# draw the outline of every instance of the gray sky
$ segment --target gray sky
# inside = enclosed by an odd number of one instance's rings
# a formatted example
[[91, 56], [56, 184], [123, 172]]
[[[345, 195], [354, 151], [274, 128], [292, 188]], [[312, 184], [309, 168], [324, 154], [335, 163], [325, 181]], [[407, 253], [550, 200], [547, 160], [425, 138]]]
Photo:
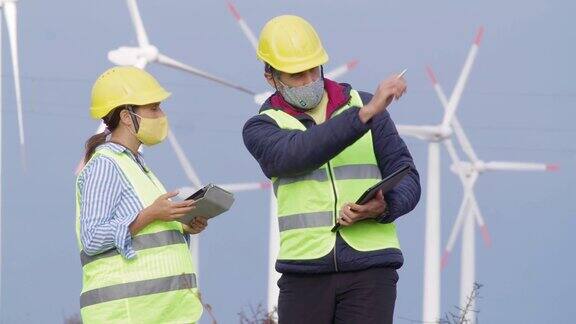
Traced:
[[[341, 79], [358, 89], [372, 91], [383, 77], [407, 67], [408, 95], [389, 109], [397, 124], [430, 124], [440, 122], [442, 109], [425, 74], [425, 66], [430, 63], [447, 92], [452, 89], [478, 27], [485, 26], [484, 39], [457, 113], [480, 157], [486, 160], [511, 160], [560, 163], [560, 173], [502, 173], [482, 175], [477, 185], [477, 197], [493, 239], [493, 247], [487, 248], [477, 239], [477, 278], [482, 284], [479, 319], [485, 323], [568, 323], [576, 314], [573, 305], [575, 263], [572, 248], [576, 243], [574, 214], [576, 146], [573, 142], [576, 95], [573, 78], [576, 73], [576, 30], [573, 19], [576, 6], [573, 1], [502, 1], [462, 2], [438, 1], [417, 3], [410, 1], [236, 1], [236, 5], [256, 33], [270, 17], [286, 13], [302, 15], [315, 25], [331, 58], [327, 70], [356, 57], [360, 62], [358, 68]], [[28, 169], [25, 174], [20, 166], [12, 72], [6, 42], [3, 51], [3, 102], [2, 311], [0, 323], [52, 323], [78, 311], [81, 272], [74, 232], [74, 167], [83, 151], [84, 142], [98, 124], [88, 117], [90, 89], [95, 78], [110, 65], [106, 58], [107, 50], [136, 42], [124, 0], [58, 1], [25, 0], [19, 2], [19, 30], [25, 122], [28, 145]], [[164, 105], [178, 138], [205, 182], [260, 181], [266, 179], [244, 147], [241, 138], [242, 124], [259, 109], [249, 96], [167, 68], [151, 65], [149, 70], [174, 94]], [[205, 301], [211, 304], [220, 323], [235, 323], [242, 308], [266, 302], [268, 199], [267, 192], [239, 193], [233, 211], [211, 222], [201, 241], [201, 287]], [[139, 5], [151, 42], [173, 57], [261, 92], [267, 89], [262, 76], [262, 66], [222, 1], [140, 0]], [[414, 211], [397, 222], [406, 262], [400, 273], [396, 323], [421, 318], [425, 199]], [[458, 209], [463, 191], [456, 177], [448, 171], [448, 155], [442, 151], [442, 228], [444, 245]], [[186, 185], [186, 179], [167, 143], [146, 151], [146, 160], [169, 189]], [[442, 312], [454, 311], [459, 292], [459, 244], [448, 267], [442, 274]], [[425, 185], [427, 152], [425, 143], [406, 138]]]

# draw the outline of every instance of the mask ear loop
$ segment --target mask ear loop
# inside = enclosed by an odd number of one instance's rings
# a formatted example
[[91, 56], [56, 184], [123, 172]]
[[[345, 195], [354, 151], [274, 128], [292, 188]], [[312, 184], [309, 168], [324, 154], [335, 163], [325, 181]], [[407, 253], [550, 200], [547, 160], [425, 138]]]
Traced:
[[138, 133], [139, 128], [139, 124], [137, 118], [134, 116], [136, 115], [134, 111], [133, 110], [133, 106], [129, 105], [126, 105], [126, 109], [129, 111], [132, 121], [134, 125], [135, 131], [135, 133]]
[[279, 92], [278, 86], [277, 86], [275, 78], [276, 70], [270, 65], [268, 65], [267, 68], [272, 77], [273, 82], [275, 90], [278, 92]]

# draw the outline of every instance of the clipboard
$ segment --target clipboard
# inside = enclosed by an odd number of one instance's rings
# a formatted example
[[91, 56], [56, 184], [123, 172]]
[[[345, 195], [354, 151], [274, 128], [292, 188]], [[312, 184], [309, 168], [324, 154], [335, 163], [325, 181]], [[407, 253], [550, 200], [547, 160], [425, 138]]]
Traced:
[[[373, 199], [377, 194], [381, 189], [384, 194], [391, 190], [409, 173], [410, 169], [410, 165], [405, 164], [391, 174], [368, 189], [357, 199], [356, 204], [362, 205]], [[335, 232], [340, 228], [340, 224], [338, 222], [330, 231]]]
[[185, 199], [186, 200], [196, 200], [195, 208], [189, 213], [176, 220], [184, 224], [188, 224], [193, 221], [196, 217], [201, 216], [208, 219], [213, 218], [229, 210], [234, 202], [235, 200], [234, 195], [230, 192], [213, 184], [208, 184]]

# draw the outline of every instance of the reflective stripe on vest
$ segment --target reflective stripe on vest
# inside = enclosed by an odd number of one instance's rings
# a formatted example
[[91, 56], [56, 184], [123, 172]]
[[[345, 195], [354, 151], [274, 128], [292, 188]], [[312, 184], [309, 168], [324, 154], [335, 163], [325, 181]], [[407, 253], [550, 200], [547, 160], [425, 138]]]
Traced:
[[[279, 260], [307, 260], [320, 258], [328, 254], [334, 247], [337, 235], [330, 231], [343, 205], [357, 200], [364, 191], [376, 183], [382, 178], [373, 147], [372, 132], [368, 131], [354, 143], [350, 145], [324, 165], [308, 173], [292, 177], [273, 178], [274, 192], [277, 198], [277, 206], [280, 235], [280, 247]], [[372, 219], [355, 223], [354, 225], [341, 228], [339, 232], [343, 239], [353, 248], [360, 251], [371, 251], [390, 248], [399, 248], [394, 224], [382, 224]], [[306, 131], [306, 127], [296, 118], [280, 110], [271, 109], [261, 112], [272, 118], [281, 129]], [[352, 107], [362, 107], [362, 101], [358, 93], [353, 89], [350, 93], [350, 101], [343, 107], [334, 113], [332, 118]]]
[[333, 169], [335, 178], [339, 180], [360, 179], [380, 179], [381, 175], [380, 171], [377, 165], [369, 164], [362, 164], [358, 165], [347, 165], [335, 167]]
[[334, 214], [331, 212], [315, 212], [311, 213], [295, 214], [281, 217], [280, 216], [278, 220], [280, 233], [287, 230], [297, 229], [319, 227], [326, 226], [330, 226], [333, 224]]
[[[179, 231], [173, 230], [135, 236], [132, 240], [132, 248], [136, 251], [174, 244], [186, 244], [186, 241], [183, 235]], [[82, 266], [99, 259], [112, 257], [120, 254], [115, 248], [106, 252], [91, 256], [82, 251], [80, 256]]]
[[[359, 165], [347, 165], [334, 168], [334, 175], [338, 180], [355, 179], [380, 179], [380, 171], [376, 165], [366, 164], [361, 164]], [[329, 177], [325, 168], [322, 169], [318, 169], [306, 174], [295, 177], [287, 177], [279, 178], [273, 183], [275, 195], [276, 195], [279, 187], [280, 186], [302, 181], [328, 181]]]
[[[199, 321], [203, 308], [197, 296], [196, 278], [189, 250], [183, 235], [182, 225], [175, 221], [153, 221], [130, 239], [137, 255], [129, 261], [117, 253], [116, 249], [94, 256], [89, 256], [84, 253], [80, 237], [80, 205], [81, 197], [77, 186], [76, 201], [77, 209], [76, 214], [77, 238], [80, 249], [83, 274], [82, 292], [80, 297], [82, 321], [88, 323], [128, 322], [133, 323], [187, 323]], [[92, 159], [102, 156], [112, 159], [134, 190], [143, 207], [148, 207], [161, 195], [167, 192], [152, 172], [146, 172], [125, 153], [117, 153], [105, 147], [99, 147]]]
[[80, 299], [80, 304], [81, 308], [101, 303], [127, 298], [154, 294], [185, 289], [192, 289], [197, 287], [196, 278], [195, 274], [183, 274], [174, 276], [162, 278], [133, 282], [105, 287], [89, 291], [82, 293]]

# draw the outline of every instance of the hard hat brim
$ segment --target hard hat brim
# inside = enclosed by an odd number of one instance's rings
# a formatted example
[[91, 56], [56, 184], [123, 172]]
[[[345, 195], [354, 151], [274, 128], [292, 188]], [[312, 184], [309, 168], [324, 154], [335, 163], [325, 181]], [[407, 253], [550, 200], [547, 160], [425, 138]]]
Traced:
[[114, 102], [112, 102], [105, 106], [92, 106], [90, 109], [91, 117], [95, 119], [100, 119], [107, 115], [114, 109], [120, 106], [125, 105], [136, 105], [140, 106], [163, 101], [172, 95], [171, 93], [164, 90], [161, 88], [154, 92], [137, 95], [139, 96], [130, 95]]
[[329, 61], [329, 57], [325, 51], [321, 51], [315, 57], [311, 58], [306, 58], [293, 62], [273, 62], [273, 60], [268, 59], [264, 57], [258, 53], [258, 58], [263, 61], [267, 63], [271, 66], [276, 70], [283, 72], [292, 74], [294, 73], [298, 73], [323, 65]]

